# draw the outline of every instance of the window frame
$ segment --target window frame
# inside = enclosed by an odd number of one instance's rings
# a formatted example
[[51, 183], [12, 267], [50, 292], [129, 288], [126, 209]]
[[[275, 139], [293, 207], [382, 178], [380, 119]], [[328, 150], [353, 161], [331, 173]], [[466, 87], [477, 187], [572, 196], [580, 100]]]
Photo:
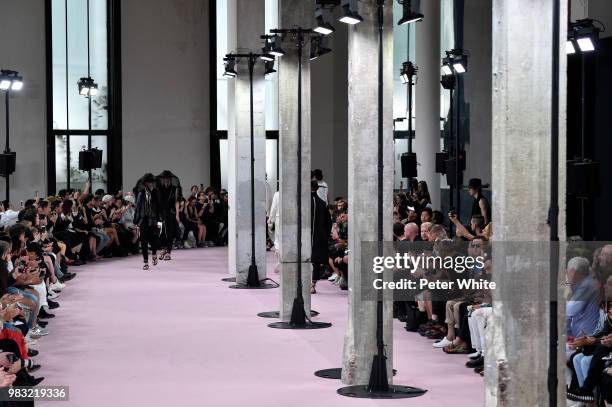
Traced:
[[[46, 134], [47, 190], [47, 195], [53, 195], [57, 192], [55, 136], [67, 136], [69, 146], [69, 137], [79, 135], [106, 136], [107, 164], [107, 191], [115, 191], [121, 189], [122, 185], [122, 124], [121, 81], [121, 7], [120, 0], [107, 0], [107, 70], [108, 92], [108, 125], [106, 130], [73, 129], [53, 129], [53, 43], [52, 0], [45, 0], [45, 31], [46, 53], [46, 98], [47, 130]], [[70, 152], [68, 147], [66, 158], [68, 166], [70, 161]], [[70, 189], [70, 174], [67, 173], [67, 185]]]

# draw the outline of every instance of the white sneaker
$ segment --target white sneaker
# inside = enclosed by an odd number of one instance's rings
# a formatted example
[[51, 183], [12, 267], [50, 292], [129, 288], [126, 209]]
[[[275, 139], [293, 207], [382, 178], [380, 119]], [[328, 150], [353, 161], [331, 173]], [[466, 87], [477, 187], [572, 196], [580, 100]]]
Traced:
[[59, 280], [55, 283], [53, 283], [49, 285], [49, 290], [58, 292], [65, 288], [65, 284], [61, 283]]
[[327, 280], [332, 282], [336, 280], [337, 276], [335, 273], [331, 275]]
[[435, 348], [443, 348], [451, 345], [454, 343], [451, 341], [447, 339], [449, 338], [444, 337], [442, 340], [436, 343], [432, 343], [434, 344], [432, 346]]
[[47, 296], [50, 299], [54, 299], [60, 296], [59, 295], [57, 292], [53, 291], [48, 291]]
[[479, 351], [472, 353], [468, 355], [466, 356], [471, 359], [479, 357], [481, 355]]

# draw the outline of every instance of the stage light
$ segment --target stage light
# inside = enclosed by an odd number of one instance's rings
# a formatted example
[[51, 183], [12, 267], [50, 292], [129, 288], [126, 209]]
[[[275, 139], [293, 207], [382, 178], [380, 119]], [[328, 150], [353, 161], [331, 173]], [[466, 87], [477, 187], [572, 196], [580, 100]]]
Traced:
[[84, 77], [79, 79], [78, 83], [79, 94], [86, 97], [92, 96], [96, 96], [98, 93], [98, 86], [91, 77]]
[[596, 43], [602, 30], [603, 29], [595, 25], [595, 22], [602, 23], [597, 20], [589, 19], [582, 19], [570, 24], [568, 31], [568, 39], [566, 45], [566, 53], [569, 55], [577, 53], [578, 50], [583, 53], [596, 51]]
[[323, 35], [329, 35], [335, 32], [335, 29], [329, 22], [331, 14], [329, 10], [322, 7], [324, 6], [319, 6], [315, 12], [316, 25], [312, 30]]
[[578, 38], [577, 41], [579, 47], [582, 52], [587, 52], [594, 51], [595, 49], [593, 42], [590, 37], [586, 37], [582, 38]]
[[418, 69], [412, 62], [408, 61], [402, 64], [402, 68], [400, 70], [400, 79], [402, 83], [402, 84], [406, 84], [410, 82], [411, 78], [412, 78], [417, 75], [416, 74], [418, 70]]
[[272, 74], [277, 72], [274, 68], [275, 63], [274, 63], [273, 59], [272, 61], [267, 61], [264, 63], [265, 69], [265, 73], [263, 74], [267, 75]]
[[453, 64], [453, 67], [457, 73], [464, 73], [467, 71], [461, 62], [458, 62]]
[[447, 76], [452, 75], [453, 72], [451, 66], [447, 64], [449, 63], [444, 63], [441, 68], [442, 72], [442, 75]]
[[236, 61], [232, 58], [224, 58], [225, 63], [224, 65], [225, 71], [223, 75], [225, 77], [232, 79], [236, 77], [237, 75], [235, 68]]
[[461, 49], [454, 49], [446, 52], [447, 57], [442, 59], [442, 65], [441, 70], [443, 76], [449, 76], [455, 74], [464, 74], [467, 70], [467, 61], [468, 55]]
[[16, 71], [10, 70], [0, 70], [0, 90], [9, 91], [7, 90], [20, 91], [23, 87], [23, 78]]
[[285, 55], [286, 53], [282, 48], [282, 39], [280, 36], [276, 35], [272, 38], [271, 48], [269, 52], [271, 55], [280, 57]]
[[424, 17], [424, 15], [412, 9], [412, 0], [397, 0], [403, 7], [403, 14], [402, 18], [398, 21], [398, 25], [404, 25], [419, 21], [421, 21]]
[[325, 46], [325, 39], [321, 36], [311, 36], [311, 41], [310, 60], [313, 60], [332, 51], [331, 49]]
[[343, 14], [339, 19], [339, 21], [350, 25], [354, 25], [359, 23], [363, 21], [363, 19], [358, 12], [358, 4], [357, 0], [342, 0], [342, 4]]

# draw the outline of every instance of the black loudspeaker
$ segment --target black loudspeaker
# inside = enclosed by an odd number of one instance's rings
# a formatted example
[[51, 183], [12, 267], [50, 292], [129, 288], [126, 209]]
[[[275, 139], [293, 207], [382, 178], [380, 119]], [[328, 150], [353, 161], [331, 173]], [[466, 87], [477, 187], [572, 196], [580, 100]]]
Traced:
[[600, 166], [599, 162], [576, 160], [567, 160], [567, 194], [582, 197], [595, 197], [599, 196], [600, 190]]
[[445, 161], [449, 159], [449, 153], [447, 152], [439, 152], [441, 153], [436, 153], [436, 158], [435, 156], [436, 161], [435, 172], [441, 174], [445, 174], [446, 172]]
[[90, 150], [83, 150], [79, 152], [79, 170], [83, 171], [87, 171], [95, 169], [101, 168], [102, 164], [102, 150], [96, 149], [92, 149]]
[[5, 177], [15, 172], [16, 166], [16, 152], [6, 152], [1, 154], [0, 155], [0, 175]]
[[102, 167], [102, 150], [95, 148], [89, 151], [93, 152], [92, 153], [92, 169], [98, 169]]
[[[456, 175], [455, 160], [453, 159], [448, 159], [450, 160], [445, 160], [445, 171], [447, 179], [447, 184], [450, 186], [456, 187], [456, 178], [455, 173]], [[463, 184], [463, 173], [461, 170], [459, 174], [459, 179], [460, 185]]]
[[401, 156], [401, 160], [402, 178], [410, 178], [417, 177], [417, 157], [415, 153], [403, 153]]
[[84, 171], [88, 171], [93, 169], [93, 159], [94, 161], [93, 152], [90, 150], [84, 150], [79, 152], [79, 170]]

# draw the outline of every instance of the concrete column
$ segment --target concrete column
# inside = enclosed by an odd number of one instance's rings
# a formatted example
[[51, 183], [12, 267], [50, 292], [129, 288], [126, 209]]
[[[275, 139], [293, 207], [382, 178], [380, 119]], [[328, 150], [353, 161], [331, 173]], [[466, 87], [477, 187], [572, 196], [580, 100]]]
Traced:
[[440, 209], [441, 205], [440, 198], [440, 175], [435, 172], [435, 154], [440, 151], [440, 66], [441, 62], [440, 55], [440, 1], [426, 1], [421, 3], [422, 12], [425, 16], [424, 20], [416, 24], [416, 64], [419, 68], [415, 102], [415, 147], [418, 163], [418, 179], [427, 182], [434, 209]]
[[[493, 88], [492, 107], [493, 121], [492, 160], [494, 241], [501, 242], [544, 242], [549, 239], [549, 228], [546, 222], [550, 203], [550, 183], [552, 24], [552, 2], [548, 0], [493, 0]], [[548, 406], [547, 380], [549, 336], [548, 322], [549, 314], [548, 304], [549, 290], [548, 265], [540, 263], [539, 267], [522, 274], [518, 281], [516, 270], [504, 270], [503, 261], [512, 259], [498, 256], [494, 247], [493, 257], [495, 278], [499, 281], [494, 294], [493, 322], [488, 325], [486, 355], [486, 406]], [[567, 0], [561, 0], [560, 54], [561, 60], [560, 72], [565, 72], [565, 55], [564, 44], [566, 36]], [[565, 122], [566, 77], [562, 73], [560, 83], [561, 124]], [[560, 153], [561, 159], [559, 185], [565, 185], [564, 153]], [[559, 390], [564, 388], [564, 367], [558, 362]], [[560, 152], [565, 150], [565, 124], [560, 133]], [[559, 362], [564, 355], [564, 341], [561, 335], [559, 342]], [[517, 287], [528, 287], [530, 297], [526, 300], [525, 294], [517, 293]], [[561, 205], [559, 224], [565, 224], [565, 213]], [[560, 202], [564, 200], [565, 188], [559, 190]], [[565, 405], [565, 397], [560, 395], [557, 405]], [[529, 208], [529, 217], [525, 219], [525, 208]], [[563, 303], [559, 307], [563, 315]]]
[[[280, 226], [279, 230], [281, 287], [280, 292], [280, 316], [282, 321], [290, 320], [293, 301], [296, 296], [297, 282], [297, 153], [298, 131], [298, 66], [296, 42], [289, 36], [283, 44], [286, 55], [279, 58], [279, 132], [280, 144], [279, 148], [280, 176]], [[311, 251], [311, 223], [310, 182], [311, 160], [311, 127], [310, 108], [311, 102], [309, 48], [305, 47], [302, 59], [302, 162], [301, 170], [302, 220], [302, 243], [301, 252], [303, 293], [306, 316], [310, 311], [310, 287], [312, 276], [312, 268], [309, 262]], [[279, 0], [279, 28], [311, 28], [314, 18], [314, 3], [309, 0]]]
[[[361, 280], [362, 273], [371, 273], [367, 266], [361, 264], [361, 242], [378, 241], [377, 199], [378, 193], [378, 56], [378, 31], [377, 0], [361, 0], [359, 12], [365, 21], [349, 29], [349, 65], [348, 69], [349, 87], [348, 183], [349, 217], [348, 235], [350, 253], [349, 276], [348, 321], [344, 344], [342, 379], [343, 383], [353, 385], [368, 384], [373, 356], [376, 352], [376, 301], [362, 301]], [[394, 172], [392, 95], [393, 89], [393, 37], [392, 0], [385, 0], [384, 14], [383, 113], [384, 142], [383, 146], [384, 162], [383, 187], [384, 241], [392, 241], [392, 201]], [[384, 316], [384, 337], [388, 359], [388, 377], [393, 378], [391, 373], [393, 356], [392, 329], [392, 301], [385, 301]]]
[[[234, 203], [229, 221], [233, 225], [231, 238], [232, 242], [229, 252], [230, 264], [235, 264], [237, 283], [246, 283], [252, 254], [251, 188], [250, 101], [250, 86], [248, 60], [244, 58], [237, 61], [236, 68], [238, 75], [234, 81], [234, 98], [232, 119], [233, 123], [228, 134], [229, 142], [229, 164], [231, 168], [229, 172], [229, 184]], [[253, 157], [255, 161], [254, 177], [255, 183], [255, 258], [260, 278], [266, 277], [265, 187], [265, 87], [263, 63], [259, 61], [255, 64], [253, 79], [253, 97], [254, 141], [255, 147]], [[236, 53], [260, 52], [261, 46], [260, 35], [264, 34], [265, 10], [265, 0], [236, 0]]]

